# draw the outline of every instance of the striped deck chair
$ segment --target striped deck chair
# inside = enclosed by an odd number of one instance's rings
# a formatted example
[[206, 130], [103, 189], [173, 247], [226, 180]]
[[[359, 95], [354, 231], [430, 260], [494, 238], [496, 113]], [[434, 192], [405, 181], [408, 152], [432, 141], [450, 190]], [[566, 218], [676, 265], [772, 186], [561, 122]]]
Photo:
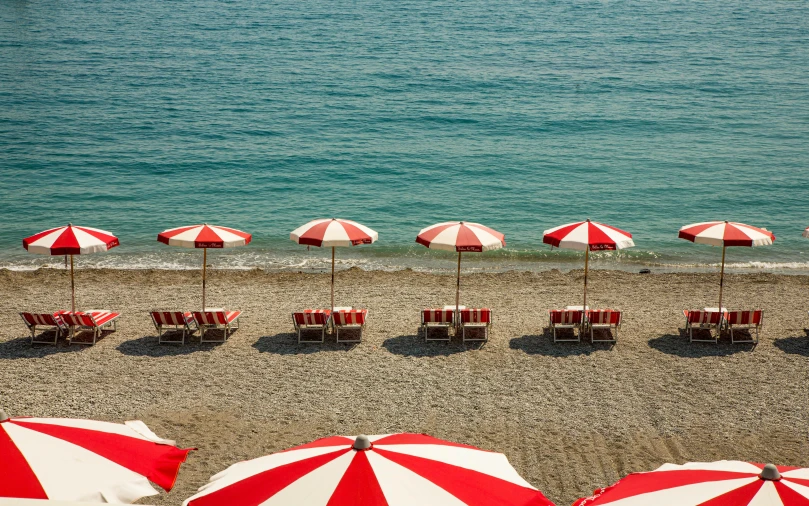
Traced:
[[[298, 343], [323, 343], [325, 339], [325, 334], [330, 321], [331, 311], [327, 309], [308, 309], [301, 312], [292, 313], [293, 324], [296, 332], [298, 333]], [[321, 340], [302, 339], [302, 333], [306, 330], [321, 330]]]
[[[178, 343], [183, 344], [187, 333], [191, 335], [197, 328], [192, 312], [151, 310], [150, 315], [157, 331], [159, 340], [159, 344], [168, 343]], [[166, 339], [165, 336], [170, 332], [176, 332], [182, 330], [182, 336], [180, 340], [174, 339]]]
[[[65, 312], [61, 314], [62, 321], [70, 328], [70, 339], [69, 343], [86, 344], [91, 345], [95, 344], [105, 328], [112, 327], [112, 330], [117, 330], [117, 324], [116, 320], [121, 314], [104, 310], [90, 310], [82, 312]], [[83, 341], [75, 339], [77, 330], [80, 332], [84, 330], [88, 330], [92, 331], [93, 337], [92, 341]]]
[[[454, 319], [455, 309], [423, 309], [421, 313], [421, 328], [424, 330], [425, 341], [446, 341], [450, 340], [449, 330], [454, 324]], [[431, 328], [446, 328], [446, 337], [434, 338], [430, 338], [428, 331]]]
[[[745, 311], [730, 311], [726, 313], [727, 326], [730, 332], [732, 343], [758, 343], [759, 339], [759, 332], [763, 324], [763, 310], [747, 310]], [[755, 338], [753, 338], [752, 331], [749, 339], [735, 339], [733, 332], [734, 328], [739, 329], [755, 329]]]
[[[549, 310], [549, 326], [553, 333], [554, 342], [569, 341], [580, 342], [581, 336], [581, 329], [583, 321], [583, 310]], [[578, 329], [578, 334], [574, 333], [572, 338], [557, 338], [556, 329]]]
[[[352, 309], [348, 310], [336, 310], [333, 316], [333, 321], [335, 329], [337, 343], [344, 342], [349, 343], [356, 342], [360, 342], [362, 337], [362, 332], [366, 322], [368, 309]], [[347, 329], [360, 331], [357, 339], [340, 339], [340, 329], [347, 330]]]
[[[225, 342], [235, 329], [239, 328], [239, 318], [242, 311], [226, 311], [222, 309], [208, 309], [204, 311], [193, 311], [194, 319], [200, 331], [200, 342], [215, 342], [220, 343]], [[205, 336], [206, 331], [213, 329], [223, 329], [223, 338], [207, 340]]]
[[[462, 331], [462, 341], [488, 341], [489, 332], [489, 328], [492, 322], [492, 313], [490, 309], [486, 308], [469, 308], [460, 310], [460, 324]], [[483, 329], [483, 338], [474, 338], [466, 339], [465, 332], [467, 328], [472, 328]]]
[[[591, 338], [591, 343], [598, 342], [616, 342], [618, 333], [621, 324], [622, 312], [605, 308], [604, 310], [591, 310], [586, 313], [587, 319], [586, 324], [589, 329]], [[613, 334], [612, 338], [602, 339], [594, 339], [594, 329], [603, 329], [610, 330]]]
[[[690, 342], [710, 342], [717, 343], [723, 320], [723, 316], [721, 312], [717, 311], [691, 310], [684, 310], [683, 313], [686, 318], [686, 329], [689, 333]], [[694, 339], [693, 334], [693, 330], [695, 327], [699, 329], [707, 330], [711, 339]], [[711, 334], [712, 329], [716, 331], [716, 335]]]
[[[62, 310], [54, 313], [33, 313], [23, 312], [19, 313], [31, 333], [31, 344], [56, 344], [59, 337], [62, 333], [66, 333], [68, 329], [61, 318]], [[53, 340], [37, 339], [36, 333], [37, 327], [49, 327], [53, 332]], [[41, 334], [44, 338], [45, 333]]]

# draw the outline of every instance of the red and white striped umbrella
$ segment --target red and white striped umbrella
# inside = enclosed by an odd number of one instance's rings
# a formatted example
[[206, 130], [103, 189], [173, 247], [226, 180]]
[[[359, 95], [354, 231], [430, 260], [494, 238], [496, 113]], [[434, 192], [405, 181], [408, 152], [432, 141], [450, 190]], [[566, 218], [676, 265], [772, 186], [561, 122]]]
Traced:
[[217, 249], [248, 245], [252, 238], [251, 234], [236, 229], [204, 224], [169, 229], [158, 234], [157, 240], [165, 244], [189, 248], [203, 248], [203, 264], [202, 309], [206, 310], [206, 292], [207, 248]]
[[354, 246], [374, 243], [378, 238], [378, 232], [354, 221], [333, 218], [331, 219], [319, 219], [313, 220], [299, 227], [291, 232], [290, 239], [302, 245], [331, 248], [331, 310], [334, 311], [334, 283], [335, 261], [335, 248]]
[[688, 463], [684, 465], [666, 464], [651, 472], [631, 474], [609, 487], [596, 491], [594, 496], [577, 500], [573, 506], [651, 506], [806, 506], [809, 502], [809, 468], [780, 467], [736, 461], [721, 461], [711, 463]]
[[23, 247], [31, 253], [59, 256], [70, 255], [71, 305], [71, 310], [75, 312], [74, 255], [94, 253], [108, 250], [119, 245], [119, 239], [107, 231], [88, 227], [81, 227], [68, 224], [68, 225], [47, 230], [34, 235], [23, 240]]
[[543, 243], [549, 244], [553, 247], [585, 251], [584, 299], [583, 308], [587, 309], [587, 290], [589, 266], [589, 251], [617, 250], [636, 246], [630, 233], [608, 225], [588, 220], [571, 223], [545, 230], [543, 234]]
[[722, 247], [722, 258], [720, 274], [719, 309], [723, 308], [722, 303], [726, 247], [737, 246], [749, 247], [771, 245], [775, 240], [774, 234], [766, 229], [754, 227], [746, 224], [724, 221], [714, 221], [691, 224], [682, 227], [677, 237], [696, 243]]
[[74, 419], [9, 417], [0, 409], [0, 497], [5, 497], [105, 503], [131, 503], [143, 497], [155, 495], [159, 493], [149, 484], [150, 480], [168, 492], [173, 486], [179, 469], [192, 449], [178, 449], [173, 442], [159, 438], [140, 421], [129, 421], [124, 424]]
[[278, 453], [235, 464], [217, 475], [195, 495], [184, 502], [182, 506], [319, 506], [450, 505], [454, 506], [471, 505], [553, 505], [550, 501], [517, 474], [504, 455], [419, 434], [396, 434], [390, 435], [347, 437], [328, 437]]

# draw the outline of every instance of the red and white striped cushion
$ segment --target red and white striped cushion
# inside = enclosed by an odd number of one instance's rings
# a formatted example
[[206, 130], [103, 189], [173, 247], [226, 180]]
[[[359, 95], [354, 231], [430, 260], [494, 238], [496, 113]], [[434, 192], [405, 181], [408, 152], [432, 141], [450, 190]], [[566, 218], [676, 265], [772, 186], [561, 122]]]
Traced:
[[569, 325], [582, 323], [582, 310], [550, 310], [550, 319], [553, 324]]
[[367, 309], [353, 309], [351, 310], [344, 310], [336, 311], [334, 315], [335, 324], [339, 326], [354, 325], [364, 325], [367, 314]]
[[710, 311], [685, 311], [688, 322], [692, 324], [719, 324], [722, 316], [720, 312]]
[[203, 325], [224, 325], [233, 321], [241, 314], [241, 311], [206, 311], [204, 312], [194, 311], [194, 317], [198, 324]]
[[327, 324], [330, 314], [330, 310], [325, 309], [311, 310], [313, 309], [308, 309], [301, 312], [297, 312], [293, 314], [297, 325], [316, 325], [321, 326]]
[[155, 321], [159, 325], [171, 325], [180, 326], [188, 324], [193, 318], [191, 312], [171, 311], [152, 311], [151, 313]]
[[621, 312], [608, 309], [605, 310], [594, 310], [588, 312], [588, 318], [591, 324], [600, 325], [619, 325], [621, 317]]
[[62, 313], [61, 317], [66, 324], [70, 326], [99, 327], [111, 321], [121, 314], [107, 311], [95, 311], [90, 313], [80, 312], [73, 312], [75, 313], [66, 312]]
[[491, 310], [487, 308], [479, 308], [477, 309], [469, 308], [460, 310], [461, 323], [491, 323]]
[[60, 326], [62, 320], [56, 320], [59, 318], [58, 313], [50, 314], [38, 314], [23, 312], [21, 314], [28, 325], [31, 326], [37, 325], [38, 326]]
[[454, 320], [454, 309], [424, 309], [422, 313], [423, 323], [452, 323]]
[[761, 323], [762, 315], [762, 310], [750, 310], [748, 311], [733, 311], [728, 313], [728, 323], [731, 325], [758, 325]]

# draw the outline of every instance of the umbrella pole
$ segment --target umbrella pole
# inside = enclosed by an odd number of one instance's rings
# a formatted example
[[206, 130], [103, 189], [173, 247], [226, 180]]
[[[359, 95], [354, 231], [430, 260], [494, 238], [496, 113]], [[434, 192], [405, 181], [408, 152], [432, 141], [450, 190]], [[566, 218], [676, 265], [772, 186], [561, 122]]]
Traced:
[[202, 289], [202, 311], [205, 311], [206, 307], [206, 281], [207, 259], [207, 248], [203, 248], [204, 252], [203, 254]]
[[455, 312], [456, 330], [459, 326], [460, 322], [459, 307], [460, 285], [461, 256], [462, 252], [458, 252], [457, 272], [456, 295], [456, 310]]
[[70, 271], [71, 293], [71, 312], [75, 312], [75, 295], [74, 272], [74, 263], [73, 256], [71, 253], [70, 258]]
[[589, 246], [586, 250], [585, 261], [584, 285], [583, 311], [587, 311], [587, 286], [588, 282], [589, 260]]
[[331, 309], [332, 315], [334, 312], [334, 278], [335, 256], [335, 247], [332, 247], [331, 271]]
[[723, 243], [722, 257], [722, 261], [720, 273], [720, 281], [719, 300], [719, 304], [718, 309], [721, 313], [722, 311], [723, 285], [724, 279], [725, 257], [726, 247]]

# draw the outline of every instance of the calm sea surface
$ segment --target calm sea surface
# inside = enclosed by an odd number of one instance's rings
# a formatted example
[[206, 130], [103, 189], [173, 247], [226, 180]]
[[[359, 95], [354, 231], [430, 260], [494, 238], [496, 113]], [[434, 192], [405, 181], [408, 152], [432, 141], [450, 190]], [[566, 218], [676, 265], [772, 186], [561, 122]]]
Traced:
[[217, 268], [318, 269], [325, 265], [327, 251], [308, 251], [288, 240], [289, 231], [310, 219], [335, 216], [357, 220], [379, 231], [379, 243], [338, 252], [343, 267], [453, 269], [452, 255], [429, 251], [413, 242], [420, 228], [439, 221], [461, 219], [482, 222], [507, 234], [507, 250], [468, 257], [470, 269], [536, 269], [580, 267], [581, 254], [553, 251], [541, 243], [543, 229], [587, 217], [631, 231], [638, 247], [615, 254], [599, 254], [595, 266], [628, 269], [706, 269], [719, 261], [720, 250], [676, 239], [680, 225], [724, 218], [773, 229], [778, 239], [772, 247], [729, 249], [729, 261], [740, 269], [809, 272], [809, 241], [799, 236], [809, 224], [809, 2], [555, 1], [253, 1], [0, 1], [0, 267], [29, 268], [61, 260], [25, 253], [21, 238], [67, 222], [110, 230], [122, 239], [119, 249], [78, 259], [81, 266], [197, 268], [201, 254], [156, 243], [158, 231], [199, 221], [230, 226], [254, 233], [252, 245], [208, 256]]

